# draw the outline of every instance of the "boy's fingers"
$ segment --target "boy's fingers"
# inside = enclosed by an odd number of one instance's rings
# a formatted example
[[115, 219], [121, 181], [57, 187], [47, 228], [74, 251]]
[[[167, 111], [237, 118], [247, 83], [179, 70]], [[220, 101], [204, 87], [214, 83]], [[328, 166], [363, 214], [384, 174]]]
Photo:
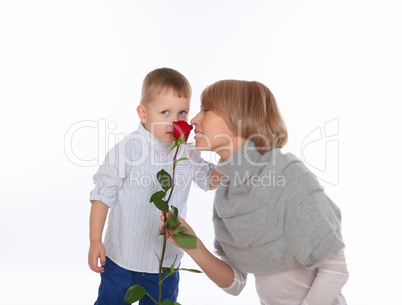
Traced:
[[93, 269], [92, 270], [97, 273], [101, 273], [104, 272], [104, 268], [102, 267], [95, 266], [97, 267]]
[[106, 264], [106, 258], [105, 253], [101, 253], [100, 258], [101, 264], [102, 266]]
[[98, 257], [94, 257], [96, 258], [93, 258], [92, 265], [93, 269], [98, 270], [99, 266], [98, 265]]

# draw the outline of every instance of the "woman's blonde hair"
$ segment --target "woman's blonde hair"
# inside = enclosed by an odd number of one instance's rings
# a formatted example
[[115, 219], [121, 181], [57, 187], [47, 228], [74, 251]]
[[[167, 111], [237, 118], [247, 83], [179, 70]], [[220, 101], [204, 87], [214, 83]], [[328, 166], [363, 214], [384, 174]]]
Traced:
[[223, 118], [231, 129], [236, 135], [253, 141], [258, 151], [262, 154], [276, 147], [281, 148], [286, 144], [288, 136], [286, 127], [280, 113], [274, 96], [266, 86], [258, 82], [254, 81], [224, 80], [215, 83], [209, 86], [202, 92], [201, 99], [202, 107], [213, 111]]
[[143, 81], [142, 91], [140, 103], [142, 105], [146, 105], [152, 98], [152, 94], [159, 94], [168, 92], [169, 90], [173, 90], [174, 94], [181, 98], [182, 97], [190, 99], [192, 92], [190, 84], [186, 77], [179, 72], [173, 69], [169, 68], [161, 68], [154, 70], [147, 74]]

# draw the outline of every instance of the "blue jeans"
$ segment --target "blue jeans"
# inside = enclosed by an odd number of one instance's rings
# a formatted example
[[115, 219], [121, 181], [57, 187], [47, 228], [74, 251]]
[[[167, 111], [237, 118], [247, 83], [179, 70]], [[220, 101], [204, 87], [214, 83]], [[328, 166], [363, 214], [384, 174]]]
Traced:
[[[150, 296], [157, 302], [159, 293], [158, 283], [160, 274], [136, 272], [124, 269], [116, 264], [106, 256], [106, 263], [104, 266], [104, 271], [101, 275], [101, 283], [99, 287], [98, 299], [96, 300], [95, 305], [127, 305], [124, 298], [128, 288], [134, 285], [142, 285]], [[176, 272], [164, 281], [162, 287], [162, 301], [167, 298], [173, 302], [177, 302], [179, 277], [179, 272]], [[140, 300], [139, 305], [154, 305], [156, 304], [147, 294]]]

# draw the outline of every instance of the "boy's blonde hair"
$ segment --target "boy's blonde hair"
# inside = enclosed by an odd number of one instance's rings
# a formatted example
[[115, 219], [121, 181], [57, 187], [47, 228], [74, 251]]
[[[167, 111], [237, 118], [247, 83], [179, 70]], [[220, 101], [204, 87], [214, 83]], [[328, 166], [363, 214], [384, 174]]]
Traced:
[[269, 151], [275, 147], [281, 148], [287, 143], [287, 130], [284, 122], [280, 114], [275, 98], [269, 89], [264, 85], [255, 81], [223, 80], [215, 83], [207, 87], [201, 94], [201, 103], [204, 108], [215, 112], [225, 120], [231, 130], [238, 136], [254, 141], [257, 149], [261, 154]]
[[182, 98], [182, 97], [190, 99], [192, 93], [190, 84], [184, 75], [175, 70], [168, 68], [161, 68], [154, 70], [147, 74], [143, 81], [142, 92], [141, 96], [140, 105], [145, 105], [152, 100], [152, 95], [155, 94], [167, 93], [170, 90], [179, 97]]

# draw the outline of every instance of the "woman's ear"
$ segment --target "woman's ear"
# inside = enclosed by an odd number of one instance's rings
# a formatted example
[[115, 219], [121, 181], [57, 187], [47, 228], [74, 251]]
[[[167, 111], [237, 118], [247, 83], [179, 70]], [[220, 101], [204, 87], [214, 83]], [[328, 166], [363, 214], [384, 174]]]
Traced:
[[146, 123], [146, 108], [142, 105], [138, 105], [137, 108], [137, 112], [140, 119], [142, 123]]

